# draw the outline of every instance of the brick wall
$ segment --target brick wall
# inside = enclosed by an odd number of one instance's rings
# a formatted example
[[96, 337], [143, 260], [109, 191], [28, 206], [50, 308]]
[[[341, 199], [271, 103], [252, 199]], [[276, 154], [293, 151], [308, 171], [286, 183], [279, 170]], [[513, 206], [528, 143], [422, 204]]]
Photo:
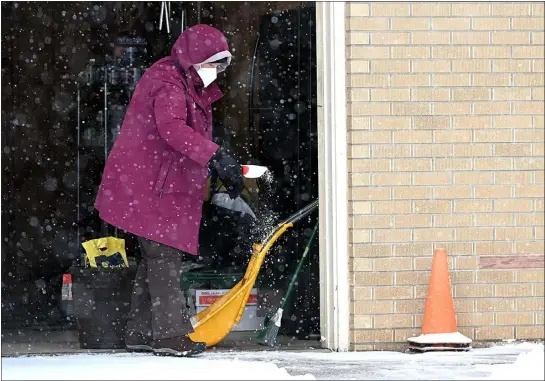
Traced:
[[460, 332], [475, 340], [544, 338], [544, 282], [544, 196], [544, 8], [542, 3], [347, 3], [347, 80], [349, 144], [352, 308], [352, 343], [355, 350], [395, 348], [406, 345], [406, 338], [420, 333], [433, 249], [446, 246], [449, 256], [452, 286]]

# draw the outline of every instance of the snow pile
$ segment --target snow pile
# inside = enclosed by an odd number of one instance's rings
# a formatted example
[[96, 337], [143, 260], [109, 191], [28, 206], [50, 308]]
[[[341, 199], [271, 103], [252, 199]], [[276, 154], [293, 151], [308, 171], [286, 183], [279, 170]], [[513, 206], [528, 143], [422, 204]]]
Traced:
[[106, 354], [95, 355], [45, 356], [8, 358], [2, 358], [2, 380], [157, 380], [291, 380], [295, 379], [306, 380], [315, 380], [313, 376], [309, 375], [297, 376], [290, 376], [286, 370], [268, 362], [258, 362], [240, 361], [236, 359], [228, 360], [210, 360], [203, 357], [199, 358], [188, 358], [158, 357], [150, 355]]
[[530, 351], [519, 354], [515, 362], [511, 364], [494, 365], [492, 373], [488, 378], [495, 380], [545, 380], [544, 344], [530, 344]]

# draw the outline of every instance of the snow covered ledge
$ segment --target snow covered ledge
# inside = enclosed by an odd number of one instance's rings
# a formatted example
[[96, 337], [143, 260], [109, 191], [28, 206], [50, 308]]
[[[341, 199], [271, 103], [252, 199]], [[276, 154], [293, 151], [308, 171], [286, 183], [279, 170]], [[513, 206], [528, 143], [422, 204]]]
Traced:
[[318, 115], [318, 120], [320, 225], [320, 311], [322, 346], [335, 351], [348, 351], [350, 343], [349, 314], [350, 295], [349, 290], [348, 245], [348, 189], [347, 148], [346, 92], [345, 81], [346, 77], [345, 10], [345, 2], [317, 2], [316, 8]]

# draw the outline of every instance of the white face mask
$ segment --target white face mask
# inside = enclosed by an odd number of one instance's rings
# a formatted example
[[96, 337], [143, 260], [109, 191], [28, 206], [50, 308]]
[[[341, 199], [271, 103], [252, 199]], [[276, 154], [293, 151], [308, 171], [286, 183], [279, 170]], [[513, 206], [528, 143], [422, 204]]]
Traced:
[[217, 77], [217, 69], [215, 68], [200, 68], [197, 72], [201, 79], [202, 79], [204, 86], [205, 87], [209, 86]]

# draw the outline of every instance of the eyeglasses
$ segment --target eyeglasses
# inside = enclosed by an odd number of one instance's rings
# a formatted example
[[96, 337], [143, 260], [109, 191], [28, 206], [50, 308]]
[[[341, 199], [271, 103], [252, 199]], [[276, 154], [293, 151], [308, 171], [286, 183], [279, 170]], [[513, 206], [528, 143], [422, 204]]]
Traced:
[[229, 65], [231, 61], [231, 57], [228, 57], [212, 62], [212, 64], [215, 64], [218, 73], [225, 71], [226, 69]]

